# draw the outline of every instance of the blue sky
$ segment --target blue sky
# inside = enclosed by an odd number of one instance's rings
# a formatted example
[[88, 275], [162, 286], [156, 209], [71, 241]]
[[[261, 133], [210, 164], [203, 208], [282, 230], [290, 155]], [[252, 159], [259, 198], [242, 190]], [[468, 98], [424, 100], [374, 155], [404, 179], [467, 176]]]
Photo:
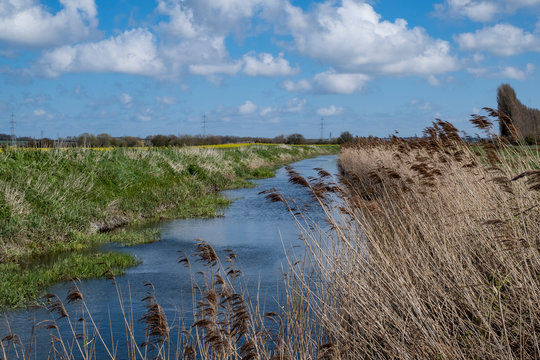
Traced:
[[202, 116], [206, 114], [208, 134], [273, 137], [282, 134], [301, 133], [308, 138], [319, 138], [321, 117], [324, 123], [324, 137], [348, 131], [361, 136], [385, 136], [397, 130], [403, 136], [418, 134], [436, 117], [453, 122], [459, 128], [471, 134], [475, 132], [468, 123], [469, 116], [485, 106], [496, 107], [496, 89], [502, 83], [510, 83], [526, 106], [540, 107], [538, 81], [540, 42], [540, 0], [489, 0], [387, 1], [334, 0], [322, 1], [274, 0], [0, 0], [0, 132], [10, 133], [10, 114], [15, 114], [17, 136], [53, 137], [105, 132], [112, 135], [199, 134], [203, 133]]

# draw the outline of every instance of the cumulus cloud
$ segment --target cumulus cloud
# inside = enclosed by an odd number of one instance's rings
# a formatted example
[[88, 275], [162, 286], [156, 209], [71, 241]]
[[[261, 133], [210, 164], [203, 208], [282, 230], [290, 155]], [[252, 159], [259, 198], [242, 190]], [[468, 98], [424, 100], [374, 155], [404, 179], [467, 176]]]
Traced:
[[244, 65], [243, 72], [250, 76], [267, 76], [265, 77], [296, 75], [299, 71], [298, 67], [293, 68], [285, 58], [284, 60], [284, 54], [280, 53], [275, 59], [270, 53], [262, 53], [257, 55], [250, 53], [243, 56]]
[[96, 6], [94, 0], [59, 0], [63, 8], [55, 14], [50, 13], [39, 1], [31, 0], [0, 1], [0, 40], [10, 43], [23, 46], [39, 47], [56, 46], [76, 42], [87, 38], [96, 32], [98, 22]]
[[528, 78], [534, 71], [535, 70], [535, 66], [529, 62], [523, 70], [515, 67], [509, 66], [504, 67], [501, 71], [500, 73], [500, 77], [512, 79], [517, 80], [524, 80]]
[[283, 83], [283, 87], [289, 91], [302, 92], [325, 93], [347, 94], [351, 94], [362, 90], [370, 78], [368, 75], [357, 73], [338, 73], [333, 70], [329, 70], [315, 75], [312, 79], [309, 80], [303, 79], [295, 83], [295, 82], [289, 80]]
[[267, 7], [272, 6], [279, 6], [279, 1], [273, 0], [158, 0], [158, 10], [169, 15], [175, 20], [161, 25], [173, 34], [184, 36], [203, 31], [221, 35], [231, 33], [235, 33], [240, 35], [250, 29], [252, 19]]
[[540, 5], [540, 0], [445, 0], [445, 2], [434, 5], [436, 15], [443, 17], [451, 16], [454, 17], [466, 17], [473, 21], [482, 22], [487, 22], [492, 20], [498, 15], [511, 13], [521, 8]]
[[332, 116], [341, 114], [343, 111], [343, 107], [336, 107], [335, 105], [331, 105], [331, 106], [324, 108], [325, 107], [317, 109], [317, 114], [321, 116]]
[[480, 67], [472, 68], [468, 68], [467, 72], [476, 77], [497, 78], [509, 79], [518, 80], [525, 80], [534, 73], [535, 67], [533, 63], [529, 63], [522, 69], [512, 66], [506, 66], [498, 68], [486, 68]]
[[248, 100], [245, 103], [238, 108], [238, 113], [241, 115], [249, 115], [254, 113], [257, 109], [257, 105], [256, 105], [252, 102]]
[[154, 76], [164, 74], [165, 67], [158, 54], [154, 36], [148, 30], [139, 28], [127, 31], [117, 36], [96, 42], [79, 44], [71, 46], [64, 46], [45, 52], [39, 61], [39, 66], [48, 77], [57, 77], [63, 73], [76, 72], [113, 72]]
[[448, 14], [452, 16], [460, 16], [467, 17], [473, 21], [484, 22], [492, 20], [496, 14], [500, 11], [499, 4], [493, 1], [458, 0], [447, 0], [443, 3], [435, 5], [435, 13], [440, 16], [445, 16]]
[[488, 51], [499, 56], [513, 56], [528, 51], [540, 51], [540, 39], [536, 38], [533, 34], [526, 32], [522, 29], [509, 24], [498, 24], [493, 26], [487, 27], [480, 29], [473, 33], [465, 33], [458, 35], [455, 39], [462, 50]]
[[436, 74], [456, 70], [458, 66], [457, 59], [451, 54], [449, 42], [431, 38], [424, 29], [419, 27], [409, 28], [406, 20], [398, 19], [393, 22], [382, 20], [380, 15], [368, 3], [349, 0], [343, 0], [337, 7], [334, 1], [323, 2], [307, 12], [288, 4], [285, 8], [286, 25], [294, 38], [294, 47], [301, 53], [329, 65], [339, 73], [351, 73], [395, 75], [416, 74], [425, 75]]

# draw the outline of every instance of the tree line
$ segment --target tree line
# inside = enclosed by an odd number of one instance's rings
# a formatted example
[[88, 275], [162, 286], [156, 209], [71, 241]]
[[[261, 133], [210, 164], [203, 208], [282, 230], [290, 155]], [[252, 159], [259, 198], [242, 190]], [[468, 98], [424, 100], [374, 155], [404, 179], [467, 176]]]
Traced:
[[[17, 146], [38, 147], [87, 147], [91, 148], [102, 147], [137, 147], [152, 146], [156, 147], [175, 146], [190, 146], [215, 145], [233, 143], [264, 143], [287, 144], [330, 144], [343, 143], [354, 140], [354, 136], [349, 132], [345, 130], [339, 137], [331, 139], [307, 139], [302, 134], [296, 133], [288, 135], [280, 135], [273, 138], [257, 137], [220, 136], [212, 135], [208, 136], [196, 135], [164, 135], [160, 134], [148, 136], [144, 138], [131, 136], [114, 137], [106, 133], [96, 135], [89, 133], [84, 133], [78, 136], [72, 136], [56, 139], [52, 139], [46, 138], [36, 139], [29, 137], [17, 137]], [[11, 143], [11, 136], [7, 134], [0, 134], [0, 143], [7, 144]]]

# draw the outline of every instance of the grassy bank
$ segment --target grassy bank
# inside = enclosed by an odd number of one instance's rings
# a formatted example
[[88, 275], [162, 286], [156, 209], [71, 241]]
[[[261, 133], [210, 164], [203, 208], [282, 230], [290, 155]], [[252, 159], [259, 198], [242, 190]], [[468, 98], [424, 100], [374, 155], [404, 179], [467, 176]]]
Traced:
[[[81, 259], [76, 252], [86, 251], [104, 242], [113, 241], [142, 242], [152, 240], [156, 234], [139, 234], [128, 231], [114, 233], [115, 229], [128, 225], [168, 218], [180, 218], [213, 216], [229, 202], [217, 192], [221, 190], [249, 186], [249, 179], [272, 176], [277, 166], [316, 155], [338, 152], [335, 146], [252, 146], [217, 148], [108, 149], [104, 151], [84, 149], [28, 150], [7, 150], [0, 154], [0, 237], [0, 307], [17, 306], [36, 296], [43, 287], [66, 278], [96, 276], [102, 268], [92, 270], [87, 266], [70, 266]], [[119, 272], [134, 261], [115, 254], [112, 268]], [[46, 265], [32, 266], [36, 258], [55, 258], [55, 254], [70, 252], [75, 252], [72, 257], [59, 256], [59, 261], [49, 261]], [[94, 263], [103, 262], [102, 258], [86, 260]], [[29, 275], [14, 276], [18, 271]]]

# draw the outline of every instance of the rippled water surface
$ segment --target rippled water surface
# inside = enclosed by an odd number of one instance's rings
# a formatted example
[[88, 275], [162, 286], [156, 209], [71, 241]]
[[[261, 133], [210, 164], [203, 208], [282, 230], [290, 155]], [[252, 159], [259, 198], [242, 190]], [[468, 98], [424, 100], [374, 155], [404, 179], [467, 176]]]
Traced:
[[[177, 263], [179, 249], [190, 255], [194, 249], [195, 239], [202, 239], [212, 245], [219, 255], [223, 255], [225, 249], [233, 249], [238, 257], [238, 266], [243, 272], [250, 285], [250, 294], [259, 291], [259, 296], [268, 310], [275, 308], [278, 288], [282, 275], [281, 268], [285, 261], [285, 253], [291, 253], [293, 248], [301, 249], [297, 228], [283, 204], [270, 202], [257, 193], [274, 187], [287, 198], [292, 198], [299, 202], [309, 202], [309, 196], [304, 189], [289, 183], [286, 169], [280, 168], [274, 178], [257, 180], [254, 188], [225, 191], [225, 195], [235, 201], [224, 210], [221, 217], [209, 219], [192, 219], [167, 221], [156, 225], [162, 236], [160, 242], [129, 248], [109, 246], [116, 251], [127, 251], [142, 261], [141, 265], [127, 270], [126, 275], [116, 278], [126, 303], [131, 296], [133, 316], [138, 333], [144, 334], [144, 325], [137, 321], [143, 314], [145, 309], [141, 299], [146, 296], [145, 281], [154, 284], [156, 298], [165, 310], [170, 327], [178, 329], [179, 315], [189, 322], [192, 318], [191, 289], [190, 275], [187, 268]], [[105, 330], [103, 334], [110, 343], [110, 322], [113, 329], [113, 338], [119, 341], [117, 345], [120, 353], [125, 340], [125, 332], [115, 285], [109, 280], [103, 279], [83, 280], [80, 286], [95, 321]], [[27, 343], [32, 331], [32, 324], [52, 317], [44, 309], [12, 311], [0, 318], [0, 339], [8, 334], [6, 317], [13, 332], [17, 334]], [[316, 176], [315, 168], [323, 168], [332, 173], [337, 173], [336, 156], [323, 156], [312, 159], [304, 160], [291, 165], [303, 176]], [[49, 349], [50, 338], [48, 331], [41, 329], [36, 332], [36, 341], [39, 349]], [[64, 283], [52, 287], [48, 290], [64, 299], [72, 284]], [[68, 327], [65, 318], [58, 321], [63, 333], [67, 333]], [[68, 306], [69, 313], [76, 313], [80, 305]], [[47, 358], [47, 352], [38, 353], [37, 358]]]

